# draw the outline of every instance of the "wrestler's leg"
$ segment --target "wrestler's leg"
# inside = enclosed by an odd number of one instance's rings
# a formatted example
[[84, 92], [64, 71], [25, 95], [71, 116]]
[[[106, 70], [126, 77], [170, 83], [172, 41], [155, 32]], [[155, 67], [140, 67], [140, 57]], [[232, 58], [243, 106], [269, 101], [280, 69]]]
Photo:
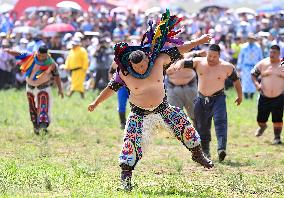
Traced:
[[281, 144], [281, 135], [283, 124], [283, 112], [284, 98], [284, 94], [283, 94], [274, 100], [272, 107], [272, 119], [274, 130], [274, 139], [273, 144]]
[[49, 114], [48, 114], [50, 110], [49, 101], [50, 101], [49, 94], [47, 91], [42, 90], [37, 94], [38, 100], [37, 116], [39, 127], [42, 129], [46, 132], [47, 132], [47, 128], [49, 125], [50, 121]]
[[37, 109], [35, 105], [35, 95], [34, 97], [33, 93], [27, 91], [27, 95], [29, 106], [30, 117], [34, 127], [34, 133], [39, 134], [39, 126], [37, 120]]
[[259, 137], [259, 136], [263, 135], [263, 134], [267, 127], [267, 124], [266, 124], [268, 120], [270, 112], [271, 112], [270, 102], [264, 96], [260, 95], [258, 101], [258, 105], [257, 120], [259, 127], [256, 132], [255, 135], [255, 136]]
[[128, 97], [128, 91], [125, 87], [121, 87], [118, 91], [117, 93], [118, 97], [118, 110], [120, 121], [120, 128], [123, 129], [125, 128], [126, 120], [126, 109]]
[[121, 152], [119, 156], [119, 161], [121, 169], [121, 180], [124, 190], [131, 190], [132, 188], [131, 182], [132, 174], [133, 169], [134, 171], [135, 166], [137, 163], [142, 157], [142, 147], [141, 143], [142, 139], [143, 121], [143, 117], [133, 113], [131, 113], [128, 118], [124, 132], [123, 145]]
[[179, 141], [181, 141], [184, 146], [192, 152], [192, 157], [193, 161], [200, 163], [203, 166], [207, 168], [211, 168], [214, 166], [213, 165], [212, 161], [206, 158], [203, 153], [200, 144], [200, 139], [199, 135], [189, 121], [189, 119], [186, 115], [181, 109], [177, 107], [169, 106], [161, 113], [161, 115], [165, 123], [171, 130]]

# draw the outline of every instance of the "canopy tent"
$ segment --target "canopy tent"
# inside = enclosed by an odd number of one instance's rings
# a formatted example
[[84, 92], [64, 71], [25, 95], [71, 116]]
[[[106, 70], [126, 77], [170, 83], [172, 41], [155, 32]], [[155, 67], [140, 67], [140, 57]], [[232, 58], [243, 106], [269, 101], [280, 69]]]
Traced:
[[[28, 7], [34, 7], [47, 6], [56, 8], [56, 5], [59, 3], [63, 1], [64, 0], [19, 0], [16, 4], [13, 10], [17, 15], [17, 16], [21, 16]], [[74, 2], [78, 3], [81, 7], [83, 10], [87, 11], [89, 6], [89, 4], [84, 0], [71, 0]]]

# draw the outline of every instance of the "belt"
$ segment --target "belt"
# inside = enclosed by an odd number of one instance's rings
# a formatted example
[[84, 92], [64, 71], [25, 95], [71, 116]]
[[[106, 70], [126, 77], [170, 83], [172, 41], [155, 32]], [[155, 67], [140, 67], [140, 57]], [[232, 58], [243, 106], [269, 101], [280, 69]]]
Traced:
[[205, 100], [205, 104], [208, 103], [209, 103], [210, 99], [211, 99], [220, 95], [224, 95], [224, 89], [222, 89], [216, 92], [210, 96], [206, 96], [199, 92], [198, 93], [198, 97], [204, 99]]
[[132, 112], [138, 115], [145, 116], [143, 115], [148, 115], [154, 113], [160, 113], [164, 110], [170, 105], [168, 103], [165, 99], [158, 107], [153, 110], [152, 111], [141, 108], [131, 103], [130, 102], [131, 112]]
[[31, 89], [36, 89], [34, 88], [40, 89], [44, 89], [50, 86], [50, 84], [48, 83], [46, 83], [41, 85], [35, 86], [34, 86], [27, 84], [27, 86]]
[[174, 83], [170, 82], [169, 78], [167, 81], [168, 84], [174, 87], [181, 87], [190, 86], [195, 83], [196, 83], [196, 77], [193, 78], [193, 79], [186, 84], [184, 85], [175, 85]]

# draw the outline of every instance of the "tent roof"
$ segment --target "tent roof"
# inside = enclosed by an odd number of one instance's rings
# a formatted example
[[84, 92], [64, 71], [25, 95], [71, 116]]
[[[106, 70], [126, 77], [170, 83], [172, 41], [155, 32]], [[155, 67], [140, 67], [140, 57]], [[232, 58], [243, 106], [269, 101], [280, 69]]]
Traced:
[[[18, 16], [19, 16], [23, 15], [24, 11], [26, 8], [35, 6], [36, 7], [44, 6], [48, 6], [56, 8], [56, 4], [64, 0], [18, 0], [18, 1], [15, 6], [13, 10], [17, 15]], [[81, 6], [84, 11], [88, 10], [89, 4], [87, 4], [85, 0], [71, 0], [77, 3]]]

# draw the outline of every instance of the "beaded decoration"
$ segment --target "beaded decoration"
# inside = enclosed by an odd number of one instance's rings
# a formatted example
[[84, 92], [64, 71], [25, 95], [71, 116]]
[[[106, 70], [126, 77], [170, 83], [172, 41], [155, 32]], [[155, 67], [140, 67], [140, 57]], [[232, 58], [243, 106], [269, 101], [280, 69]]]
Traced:
[[[175, 15], [171, 16], [168, 8], [165, 13], [163, 13], [160, 21], [157, 24], [154, 32], [153, 21], [148, 21], [149, 28], [147, 32], [143, 36], [140, 46], [129, 46], [126, 42], [117, 43], [114, 48], [115, 52], [115, 56], [114, 61], [117, 63], [118, 67], [124, 75], [128, 75], [129, 73], [136, 78], [143, 79], [149, 76], [152, 69], [154, 65], [154, 62], [164, 46], [166, 42], [173, 43], [179, 45], [183, 43], [181, 39], [174, 38], [177, 34], [181, 32], [181, 30], [175, 31], [173, 30], [182, 19]], [[134, 71], [129, 60], [129, 56], [132, 52], [138, 50], [142, 50], [149, 58], [149, 62], [147, 70], [144, 74], [140, 74]]]

